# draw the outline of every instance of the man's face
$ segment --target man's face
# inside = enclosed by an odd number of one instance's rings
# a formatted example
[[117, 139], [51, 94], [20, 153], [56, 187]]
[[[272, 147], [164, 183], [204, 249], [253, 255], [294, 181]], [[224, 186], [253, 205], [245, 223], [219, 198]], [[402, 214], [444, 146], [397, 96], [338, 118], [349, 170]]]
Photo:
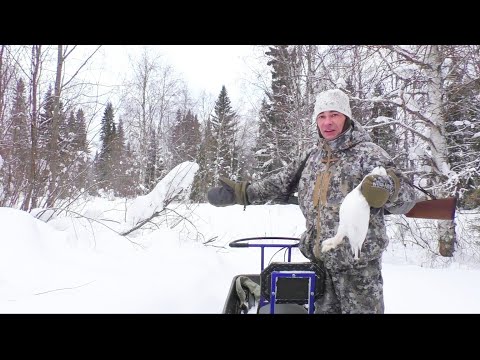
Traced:
[[323, 137], [327, 140], [332, 140], [339, 136], [343, 129], [346, 120], [346, 116], [340, 112], [334, 111], [326, 111], [319, 114], [316, 119], [318, 127]]

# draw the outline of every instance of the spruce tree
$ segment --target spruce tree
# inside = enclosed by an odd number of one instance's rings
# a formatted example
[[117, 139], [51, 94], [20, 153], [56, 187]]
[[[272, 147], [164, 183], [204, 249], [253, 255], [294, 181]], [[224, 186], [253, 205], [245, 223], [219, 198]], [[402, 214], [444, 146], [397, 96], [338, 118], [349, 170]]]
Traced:
[[260, 144], [258, 145], [272, 147], [269, 153], [272, 157], [269, 162], [265, 174], [279, 171], [294, 158], [297, 152], [296, 149], [298, 145], [296, 136], [293, 135], [297, 129], [295, 123], [300, 120], [296, 118], [295, 105], [294, 100], [296, 89], [294, 77], [292, 73], [295, 69], [297, 61], [295, 51], [289, 51], [290, 46], [284, 45], [278, 45], [269, 47], [269, 51], [265, 53], [270, 59], [267, 64], [272, 67], [272, 76], [271, 93], [267, 94], [269, 98], [269, 106], [263, 115], [264, 117], [267, 132], [263, 133], [263, 140], [267, 141], [266, 145]]
[[123, 119], [119, 119], [118, 126], [115, 127], [116, 129], [114, 136], [112, 148], [112, 157], [113, 161], [112, 168], [112, 188], [116, 196], [124, 197], [129, 196], [132, 185], [132, 181], [136, 181], [128, 175], [131, 165], [131, 157], [127, 150], [123, 123]]
[[212, 133], [212, 126], [209, 118], [204, 125], [203, 139], [200, 145], [197, 160], [199, 168], [195, 175], [190, 195], [190, 199], [195, 202], [206, 202], [207, 200], [206, 195], [209, 188], [215, 186], [214, 177], [215, 165], [216, 141]]
[[215, 104], [214, 111], [211, 121], [211, 129], [214, 140], [214, 146], [215, 150], [213, 163], [215, 167], [214, 175], [215, 181], [221, 176], [231, 178], [236, 172], [236, 160], [234, 156], [235, 150], [235, 137], [237, 128], [236, 114], [232, 109], [230, 100], [227, 93], [225, 86], [222, 86], [219, 96]]
[[108, 102], [105, 109], [104, 114], [101, 120], [100, 139], [101, 143], [96, 165], [96, 177], [98, 188], [111, 189], [111, 176], [113, 168], [112, 159], [113, 161], [113, 145], [115, 134], [114, 112], [112, 103]]
[[187, 161], [195, 161], [197, 157], [201, 141], [200, 126], [197, 116], [193, 114], [190, 108], [183, 117], [178, 109], [176, 116], [176, 122], [173, 128], [171, 138], [171, 146], [173, 154], [172, 157], [172, 166], [176, 166], [180, 163]]
[[254, 178], [261, 179], [278, 169], [275, 164], [275, 159], [277, 158], [276, 143], [276, 134], [275, 123], [271, 117], [271, 107], [265, 98], [262, 101], [261, 108], [259, 112], [259, 119], [258, 134], [256, 144], [254, 151], [256, 162], [254, 169]]

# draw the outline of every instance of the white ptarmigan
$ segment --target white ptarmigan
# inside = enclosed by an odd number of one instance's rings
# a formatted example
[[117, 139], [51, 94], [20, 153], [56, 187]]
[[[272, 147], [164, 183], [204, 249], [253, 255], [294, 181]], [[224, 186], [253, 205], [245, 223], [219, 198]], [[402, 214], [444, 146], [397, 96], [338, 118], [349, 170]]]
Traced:
[[342, 203], [339, 210], [339, 225], [335, 236], [322, 242], [321, 251], [325, 252], [334, 248], [339, 245], [345, 236], [348, 237], [355, 260], [358, 260], [360, 252], [368, 231], [370, 215], [370, 208], [360, 189], [364, 179], [369, 175], [387, 175], [386, 171], [383, 167], [379, 166], [371, 171], [362, 181], [357, 187], [347, 194]]

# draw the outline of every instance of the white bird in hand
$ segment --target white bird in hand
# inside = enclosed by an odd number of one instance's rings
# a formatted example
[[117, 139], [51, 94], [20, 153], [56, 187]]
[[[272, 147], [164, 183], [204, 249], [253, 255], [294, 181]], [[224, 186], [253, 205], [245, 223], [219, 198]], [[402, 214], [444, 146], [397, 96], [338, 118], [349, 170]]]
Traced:
[[[335, 236], [323, 241], [321, 245], [321, 251], [325, 252], [334, 248], [339, 245], [346, 235], [349, 240], [354, 258], [358, 261], [360, 252], [368, 231], [370, 216], [370, 207], [360, 189], [364, 179], [358, 186], [345, 196], [339, 210], [339, 225]], [[380, 166], [373, 169], [368, 175], [387, 175], [386, 170]]]

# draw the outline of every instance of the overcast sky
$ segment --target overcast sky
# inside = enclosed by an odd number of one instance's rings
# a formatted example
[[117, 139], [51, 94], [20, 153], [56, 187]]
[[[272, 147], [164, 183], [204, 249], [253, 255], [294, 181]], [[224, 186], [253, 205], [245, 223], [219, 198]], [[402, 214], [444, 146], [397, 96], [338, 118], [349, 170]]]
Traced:
[[249, 69], [255, 62], [260, 49], [250, 45], [120, 45], [103, 45], [99, 53], [101, 59], [99, 65], [103, 68], [101, 78], [103, 82], [119, 84], [126, 72], [130, 70], [130, 63], [129, 56], [139, 57], [145, 46], [151, 51], [152, 55], [163, 55], [167, 64], [171, 64], [174, 69], [186, 82], [193, 95], [197, 97], [204, 90], [216, 98], [220, 93], [222, 85], [225, 85], [230, 98], [234, 105], [238, 102], [245, 92], [246, 80], [251, 77], [252, 71]]

